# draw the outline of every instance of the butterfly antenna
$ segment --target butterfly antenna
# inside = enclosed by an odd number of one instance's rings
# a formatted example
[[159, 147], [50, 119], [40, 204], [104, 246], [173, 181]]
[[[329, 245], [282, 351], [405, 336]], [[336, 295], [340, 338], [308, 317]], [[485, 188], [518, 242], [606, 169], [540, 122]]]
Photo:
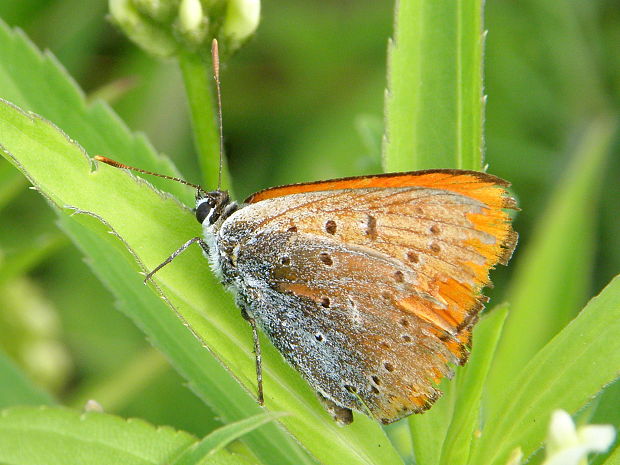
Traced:
[[175, 177], [152, 172], [142, 169], [123, 164], [114, 160], [98, 155], [93, 157], [96, 160], [102, 162], [117, 168], [120, 168], [142, 173], [159, 177], [171, 180], [187, 185], [196, 189], [201, 192], [205, 192], [203, 188], [195, 184], [190, 183], [182, 179]]
[[220, 64], [219, 60], [218, 41], [214, 38], [212, 42], [212, 50], [211, 48], [213, 66], [214, 78], [216, 84], [217, 98], [217, 103], [219, 131], [219, 160], [218, 191], [221, 189], [221, 185], [223, 164], [223, 128], [222, 115], [221, 92], [221, 87], [219, 73]]

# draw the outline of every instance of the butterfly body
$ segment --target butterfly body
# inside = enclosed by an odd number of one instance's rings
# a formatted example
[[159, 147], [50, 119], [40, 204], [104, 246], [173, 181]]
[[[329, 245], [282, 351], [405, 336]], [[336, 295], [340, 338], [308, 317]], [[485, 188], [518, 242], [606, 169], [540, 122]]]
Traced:
[[488, 281], [488, 269], [508, 259], [517, 240], [504, 209], [514, 207], [514, 202], [504, 194], [505, 182], [487, 174], [454, 170], [435, 170], [354, 178], [273, 188], [253, 195], [242, 206], [230, 201], [224, 192], [201, 193], [197, 196], [196, 215], [202, 224], [211, 265], [224, 284], [235, 293], [237, 302], [249, 319], [256, 322], [287, 361], [304, 376], [339, 422], [351, 422], [351, 410], [363, 411], [384, 424], [426, 409], [441, 395], [435, 384], [452, 373], [450, 366], [465, 362], [472, 329], [484, 299], [478, 292]]

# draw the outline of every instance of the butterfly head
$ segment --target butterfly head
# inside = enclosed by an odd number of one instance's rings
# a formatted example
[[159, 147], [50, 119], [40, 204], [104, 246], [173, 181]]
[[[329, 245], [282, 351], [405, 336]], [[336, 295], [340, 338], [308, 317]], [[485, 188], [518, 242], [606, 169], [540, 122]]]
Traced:
[[196, 202], [195, 213], [197, 221], [205, 226], [210, 226], [216, 224], [219, 220], [223, 221], [227, 217], [236, 209], [236, 204], [231, 201], [227, 191], [218, 190], [209, 192], [198, 190], [196, 196]]

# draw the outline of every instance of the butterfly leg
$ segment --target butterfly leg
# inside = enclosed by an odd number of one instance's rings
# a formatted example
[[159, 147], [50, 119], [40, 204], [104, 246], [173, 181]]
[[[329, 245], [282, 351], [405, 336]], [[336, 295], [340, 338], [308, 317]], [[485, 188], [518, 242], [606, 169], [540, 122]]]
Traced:
[[208, 254], [209, 249], [207, 243], [200, 237], [194, 237], [185, 243], [175, 251], [163, 262], [146, 275], [144, 281], [145, 283], [150, 280], [155, 273], [168, 264], [191, 245], [196, 242], [198, 242], [202, 249]]
[[255, 356], [256, 373], [257, 379], [257, 401], [260, 405], [264, 405], [263, 385], [262, 378], [262, 360], [260, 344], [259, 338], [258, 331], [255, 319], [248, 314], [243, 308], [241, 312], [243, 318], [249, 323], [252, 329], [253, 336], [253, 340]]

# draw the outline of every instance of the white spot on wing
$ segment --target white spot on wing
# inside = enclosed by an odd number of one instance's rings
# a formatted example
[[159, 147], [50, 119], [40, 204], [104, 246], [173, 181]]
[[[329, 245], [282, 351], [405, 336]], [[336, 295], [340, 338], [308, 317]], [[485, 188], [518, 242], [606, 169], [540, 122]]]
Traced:
[[350, 313], [353, 325], [360, 326], [362, 325], [362, 317], [359, 308], [351, 298], [348, 299], [350, 306]]

